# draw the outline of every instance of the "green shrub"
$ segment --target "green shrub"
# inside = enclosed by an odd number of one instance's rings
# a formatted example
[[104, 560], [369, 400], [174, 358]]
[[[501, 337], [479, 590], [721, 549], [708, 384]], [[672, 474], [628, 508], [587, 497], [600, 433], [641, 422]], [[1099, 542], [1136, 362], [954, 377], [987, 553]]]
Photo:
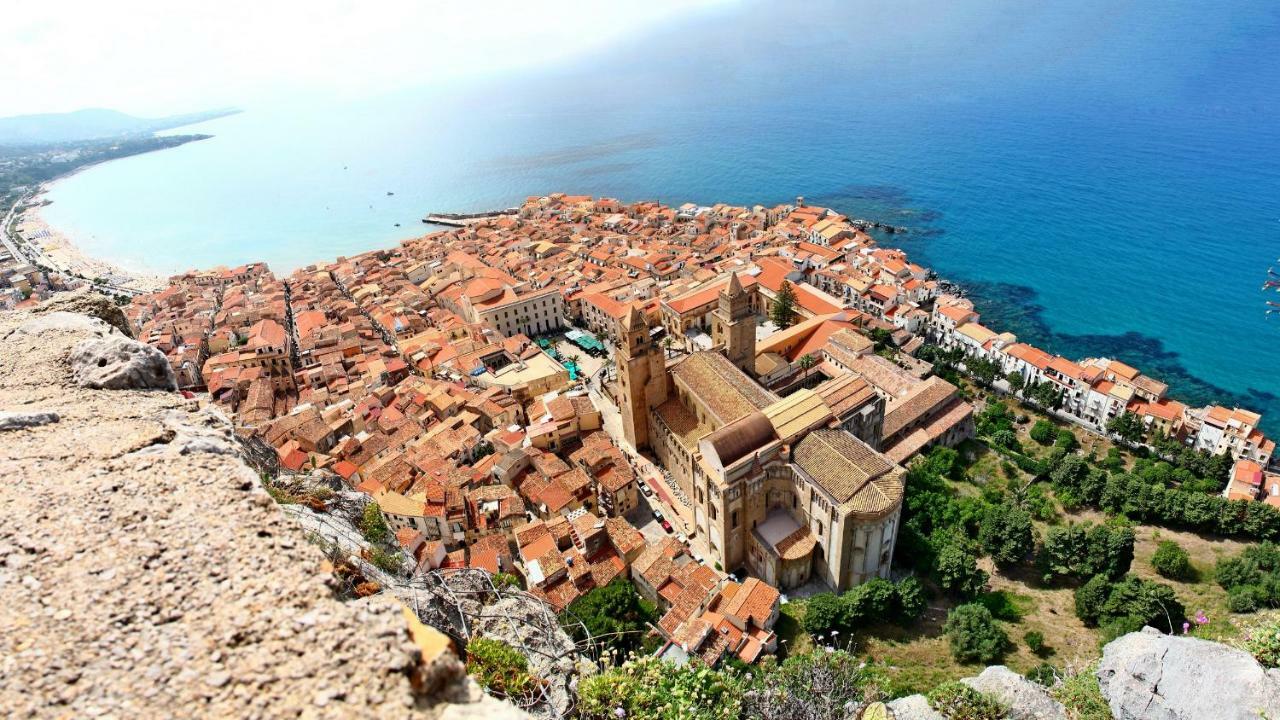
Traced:
[[537, 682], [528, 672], [528, 660], [518, 650], [499, 640], [479, 636], [467, 644], [467, 672], [476, 678], [477, 682], [495, 696], [510, 698], [517, 701], [530, 698], [536, 690]]
[[1184, 580], [1191, 576], [1191, 568], [1190, 559], [1186, 551], [1173, 541], [1166, 540], [1160, 542], [1151, 560], [1152, 567], [1163, 577], [1175, 580]]
[[1055, 426], [1050, 422], [1044, 419], [1039, 419], [1030, 430], [1029, 434], [1032, 440], [1042, 445], [1050, 445], [1056, 438], [1057, 432]]
[[1110, 580], [1105, 575], [1097, 575], [1075, 591], [1074, 596], [1075, 611], [1078, 618], [1082, 620], [1087, 626], [1096, 626], [1109, 593], [1111, 584]]
[[394, 574], [398, 574], [403, 571], [404, 559], [400, 552], [389, 552], [376, 547], [369, 550], [369, 561], [376, 567], [388, 573]]
[[1051, 689], [1052, 696], [1063, 704], [1072, 720], [1112, 720], [1113, 716], [1106, 700], [1103, 696], [1095, 673], [1097, 669], [1096, 665], [1080, 672], [1063, 676], [1058, 684]]
[[903, 625], [908, 625], [916, 621], [921, 616], [927, 605], [927, 600], [923, 586], [920, 580], [914, 576], [910, 576], [898, 582], [896, 586], [897, 596], [896, 610], [894, 621]]
[[984, 514], [979, 533], [979, 541], [984, 551], [1001, 567], [1009, 567], [1020, 562], [1030, 554], [1034, 547], [1034, 540], [1031, 517], [1028, 513], [1011, 505], [1006, 504], [990, 506]]
[[961, 682], [955, 681], [941, 684], [928, 693], [927, 698], [931, 707], [949, 720], [1003, 720], [1009, 711], [1008, 707], [995, 698], [980, 692]]
[[939, 583], [945, 590], [960, 597], [973, 597], [984, 588], [989, 577], [986, 572], [977, 567], [977, 558], [965, 548], [960, 540], [948, 540], [939, 551], [937, 559], [937, 575]]
[[629, 720], [735, 720], [740, 716], [743, 698], [743, 679], [734, 671], [717, 671], [696, 660], [677, 666], [652, 656], [646, 656], [580, 681], [578, 707], [581, 716], [587, 720], [615, 720], [615, 710], [622, 709]]
[[1254, 656], [1260, 664], [1267, 668], [1275, 668], [1280, 667], [1280, 620], [1272, 620], [1267, 622], [1257, 624], [1246, 629], [1242, 637], [1244, 648]]
[[1228, 592], [1228, 606], [1230, 611], [1234, 613], [1252, 613], [1266, 606], [1267, 600], [1266, 593], [1257, 585], [1238, 585], [1231, 588]]
[[1008, 637], [998, 625], [987, 608], [976, 602], [958, 606], [950, 612], [944, 627], [944, 631], [948, 638], [952, 654], [960, 663], [990, 663], [1000, 658], [1007, 651], [1009, 644]]
[[620, 578], [602, 587], [594, 588], [574, 601], [565, 612], [564, 624], [578, 641], [586, 642], [587, 638], [582, 630], [582, 624], [604, 649], [613, 651], [614, 659], [621, 660], [629, 653], [638, 650], [649, 630], [649, 624], [657, 622], [656, 608], [640, 596], [630, 581]]
[[848, 714], [845, 706], [883, 697], [887, 680], [879, 666], [862, 662], [856, 655], [840, 650], [829, 652], [818, 648], [805, 653], [791, 656], [779, 664], [770, 659], [751, 671], [750, 679], [744, 687], [742, 718], [844, 718]]
[[1034, 654], [1038, 655], [1042, 653], [1046, 647], [1043, 634], [1038, 631], [1027, 631], [1024, 635], [1024, 640], [1027, 646]]
[[1049, 663], [1045, 662], [1034, 667], [1025, 674], [1025, 677], [1043, 686], [1051, 688], [1058, 682], [1059, 672], [1056, 667]]
[[372, 544], [380, 544], [386, 542], [390, 538], [391, 534], [380, 509], [376, 502], [369, 502], [365, 507], [359, 524], [359, 528], [365, 539]]
[[1054, 441], [1054, 446], [1070, 452], [1078, 448], [1079, 444], [1075, 435], [1069, 429], [1060, 429], [1057, 433], [1056, 437]]

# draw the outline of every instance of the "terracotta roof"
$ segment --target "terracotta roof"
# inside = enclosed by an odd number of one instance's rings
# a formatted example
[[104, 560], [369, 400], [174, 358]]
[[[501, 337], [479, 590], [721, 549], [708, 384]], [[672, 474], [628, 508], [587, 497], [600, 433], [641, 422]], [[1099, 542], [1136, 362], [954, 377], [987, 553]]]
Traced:
[[795, 463], [840, 504], [850, 503], [852, 511], [869, 516], [882, 516], [892, 511], [901, 503], [904, 489], [904, 471], [849, 433], [842, 430], [820, 429], [812, 432], [799, 442], [794, 451]]

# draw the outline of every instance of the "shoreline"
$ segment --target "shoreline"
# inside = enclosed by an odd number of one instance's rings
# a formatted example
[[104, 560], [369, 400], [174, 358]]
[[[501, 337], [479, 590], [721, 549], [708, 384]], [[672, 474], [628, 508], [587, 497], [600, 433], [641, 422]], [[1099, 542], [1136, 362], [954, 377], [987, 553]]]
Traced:
[[52, 183], [70, 176], [84, 168], [78, 168], [73, 172], [41, 185], [28, 199], [29, 206], [15, 216], [14, 230], [20, 233], [29, 251], [37, 255], [36, 259], [58, 272], [80, 276], [91, 281], [98, 278], [105, 279], [105, 284], [136, 292], [158, 292], [168, 284], [167, 278], [156, 274], [130, 270], [116, 263], [91, 256], [83, 251], [75, 242], [72, 236], [49, 223], [42, 213], [45, 197]]

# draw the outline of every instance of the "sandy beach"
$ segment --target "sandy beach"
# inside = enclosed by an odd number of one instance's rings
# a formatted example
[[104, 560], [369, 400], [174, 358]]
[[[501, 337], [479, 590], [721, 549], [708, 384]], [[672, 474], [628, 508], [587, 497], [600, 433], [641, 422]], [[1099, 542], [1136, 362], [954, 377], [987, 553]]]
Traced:
[[29, 246], [43, 255], [42, 261], [50, 267], [65, 273], [79, 275], [89, 279], [101, 278], [108, 284], [130, 289], [152, 292], [163, 288], [167, 283], [165, 279], [159, 276], [130, 271], [110, 262], [90, 257], [77, 247], [71, 238], [46, 222], [41, 213], [42, 205], [37, 204], [24, 211], [17, 220], [16, 229], [27, 241]]

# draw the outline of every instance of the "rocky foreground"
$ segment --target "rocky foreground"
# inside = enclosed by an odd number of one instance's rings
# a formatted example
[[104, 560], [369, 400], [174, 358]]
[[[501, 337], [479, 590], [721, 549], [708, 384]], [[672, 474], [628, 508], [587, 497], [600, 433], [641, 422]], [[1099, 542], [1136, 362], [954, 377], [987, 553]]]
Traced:
[[[516, 718], [524, 714], [482, 694], [450, 652], [425, 662], [421, 646], [411, 640], [400, 605], [388, 597], [345, 603], [334, 599], [320, 553], [262, 490], [224, 416], [174, 392], [173, 374], [160, 353], [128, 338], [120, 311], [98, 296], [66, 297], [38, 312], [0, 315], [0, 472], [6, 481], [0, 485], [0, 706], [8, 717], [205, 717]], [[1265, 670], [1246, 653], [1220, 644], [1148, 631], [1125, 636], [1108, 645], [1096, 675], [1114, 716], [1123, 719], [1280, 718], [1280, 670]], [[1076, 717], [1041, 687], [1001, 666], [962, 681], [1005, 702], [1015, 719]], [[889, 703], [897, 720], [942, 719], [921, 695]]]
[[513, 708], [483, 696], [449, 653], [427, 664], [409, 634], [401, 607], [392, 600], [340, 603], [327, 586], [322, 555], [287, 521], [242, 459], [226, 418], [175, 392], [169, 364], [157, 351], [127, 338], [114, 326], [119, 311], [103, 300], [84, 295], [62, 306], [81, 312], [0, 313], [0, 505], [0, 707], [7, 718], [299, 717], [515, 717]]

